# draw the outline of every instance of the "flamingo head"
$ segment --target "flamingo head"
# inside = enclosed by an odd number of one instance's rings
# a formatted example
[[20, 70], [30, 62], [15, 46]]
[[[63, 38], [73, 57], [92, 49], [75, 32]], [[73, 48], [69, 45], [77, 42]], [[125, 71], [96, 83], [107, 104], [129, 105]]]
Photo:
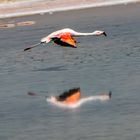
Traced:
[[107, 36], [106, 32], [105, 31], [97, 30], [92, 33], [97, 36], [98, 36], [102, 35]]

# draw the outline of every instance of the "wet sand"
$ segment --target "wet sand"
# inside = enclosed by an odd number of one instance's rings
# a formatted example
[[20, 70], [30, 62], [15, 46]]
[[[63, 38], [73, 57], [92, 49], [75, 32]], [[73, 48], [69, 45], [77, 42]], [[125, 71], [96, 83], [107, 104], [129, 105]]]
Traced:
[[[96, 16], [101, 17], [102, 17], [103, 20], [110, 19], [111, 16], [112, 18], [115, 16], [120, 17], [125, 15], [127, 17], [131, 17], [135, 12], [135, 15], [139, 16], [139, 13], [138, 8], [134, 8], [140, 6], [140, 3], [130, 3], [132, 4], [122, 5], [118, 5], [102, 7], [98, 7], [82, 9], [77, 10], [77, 9], [71, 11], [67, 11], [63, 12], [64, 11], [48, 13], [44, 14], [39, 14], [35, 15], [14, 17], [2, 19], [0, 19], [0, 28], [11, 28], [21, 26], [29, 26], [34, 25], [37, 23], [44, 23], [46, 22], [52, 25], [56, 26], [58, 25], [55, 25], [59, 20], [61, 24], [59, 30], [60, 28], [69, 27], [70, 23], [74, 21], [75, 19], [79, 19], [84, 18], [85, 20], [83, 21], [86, 21], [86, 18], [91, 17], [92, 17], [93, 13], [94, 13], [96, 19]], [[64, 20], [69, 22], [69, 24], [61, 23], [61, 19], [62, 21]], [[81, 24], [83, 24], [82, 22]], [[104, 12], [105, 11], [107, 12]]]

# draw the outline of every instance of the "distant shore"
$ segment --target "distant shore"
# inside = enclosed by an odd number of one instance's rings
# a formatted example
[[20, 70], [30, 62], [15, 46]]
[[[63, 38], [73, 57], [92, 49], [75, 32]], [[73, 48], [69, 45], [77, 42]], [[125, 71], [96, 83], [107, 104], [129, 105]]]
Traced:
[[82, 0], [84, 1], [78, 0], [68, 0], [70, 1], [64, 0], [56, 0], [52, 1], [48, 0], [49, 1], [45, 0], [23, 0], [19, 2], [18, 0], [10, 0], [12, 1], [7, 1], [1, 2], [0, 0], [0, 16], [1, 20], [3, 18], [17, 17], [22, 16], [39, 14], [50, 13], [50, 14], [54, 12], [61, 11], [65, 11], [69, 10], [86, 8], [95, 7], [105, 6], [112, 5], [123, 4], [140, 2], [140, 0], [119, 0], [115, 1], [107, 0]]

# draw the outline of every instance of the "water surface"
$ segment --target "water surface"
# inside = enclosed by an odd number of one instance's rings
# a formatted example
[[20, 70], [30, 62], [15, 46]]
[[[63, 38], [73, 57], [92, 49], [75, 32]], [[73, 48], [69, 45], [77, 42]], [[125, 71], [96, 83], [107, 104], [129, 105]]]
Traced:
[[[140, 5], [131, 4], [133, 5], [108, 7], [100, 8], [88, 9], [76, 11], [54, 13], [50, 15], [36, 16], [17, 18], [13, 20], [19, 21], [26, 20], [33, 20], [37, 22], [34, 26], [12, 28], [10, 29], [0, 29], [0, 139], [5, 140], [42, 140], [46, 139], [57, 140], [61, 140], [65, 139], [70, 140], [125, 140], [139, 140], [140, 120], [140, 113], [139, 109], [140, 101], [140, 36], [140, 14]], [[90, 32], [98, 29], [107, 31], [108, 37], [83, 37], [77, 38], [78, 44], [78, 49], [59, 47], [53, 44], [51, 44], [35, 48], [28, 52], [22, 52], [27, 46], [38, 42], [43, 37], [51, 32], [65, 27], [69, 27], [81, 32]], [[58, 108], [46, 102], [45, 96], [56, 95], [71, 87], [81, 87], [81, 94], [84, 96], [96, 95], [111, 90], [113, 95], [111, 101], [102, 103], [100, 102], [90, 102], [75, 109]], [[31, 97], [27, 95], [27, 91], [34, 91], [39, 95]]]

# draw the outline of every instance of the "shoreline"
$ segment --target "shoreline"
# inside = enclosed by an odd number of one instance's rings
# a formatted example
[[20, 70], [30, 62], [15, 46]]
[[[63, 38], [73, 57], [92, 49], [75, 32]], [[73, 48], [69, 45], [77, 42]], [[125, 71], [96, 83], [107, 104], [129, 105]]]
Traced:
[[140, 0], [119, 0], [115, 2], [114, 1], [96, 0], [82, 0], [84, 1], [78, 0], [71, 0], [67, 1], [63, 0], [47, 1], [43, 0], [35, 0], [37, 1], [30, 0], [32, 1], [11, 2], [5, 3], [1, 3], [0, 6], [0, 19], [15, 17], [17, 17], [33, 15], [39, 14], [42, 15], [46, 13], [50, 13], [51, 14], [54, 12], [66, 11], [82, 9], [95, 7], [99, 7], [115, 5], [125, 4], [132, 3], [136, 3], [140, 2]]

